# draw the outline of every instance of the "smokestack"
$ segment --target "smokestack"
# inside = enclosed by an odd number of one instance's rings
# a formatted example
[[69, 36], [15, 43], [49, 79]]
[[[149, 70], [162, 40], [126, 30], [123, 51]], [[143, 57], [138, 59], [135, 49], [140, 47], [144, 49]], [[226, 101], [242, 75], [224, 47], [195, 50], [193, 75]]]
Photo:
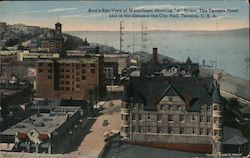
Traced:
[[157, 48], [153, 48], [153, 57], [152, 61], [154, 64], [158, 63], [158, 57]]

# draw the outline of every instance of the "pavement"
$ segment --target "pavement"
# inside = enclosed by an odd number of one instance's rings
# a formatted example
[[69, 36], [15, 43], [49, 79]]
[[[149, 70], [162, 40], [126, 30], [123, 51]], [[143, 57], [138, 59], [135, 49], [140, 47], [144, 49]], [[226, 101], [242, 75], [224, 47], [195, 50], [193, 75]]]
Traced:
[[[106, 144], [104, 140], [105, 140], [104, 134], [106, 133], [110, 133], [112, 131], [120, 131], [120, 116], [121, 118], [120, 111], [120, 100], [110, 100], [112, 101], [108, 101], [103, 105], [104, 109], [104, 110], [100, 111], [101, 115], [95, 118], [96, 120], [90, 129], [90, 130], [89, 134], [85, 136], [77, 150], [66, 154], [67, 156], [72, 157], [97, 158], [99, 154], [102, 150], [105, 144]], [[108, 120], [108, 124], [107, 126], [103, 126], [103, 122], [104, 120]]]

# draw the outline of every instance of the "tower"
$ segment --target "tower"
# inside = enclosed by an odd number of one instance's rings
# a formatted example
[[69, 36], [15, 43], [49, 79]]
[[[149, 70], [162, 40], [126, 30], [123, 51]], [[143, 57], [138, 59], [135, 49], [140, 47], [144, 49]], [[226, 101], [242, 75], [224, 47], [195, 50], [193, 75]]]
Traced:
[[219, 89], [220, 89], [219, 85], [216, 81], [214, 84], [215, 84], [214, 87], [215, 87], [212, 95], [213, 102], [212, 111], [212, 117], [213, 123], [212, 127], [213, 131], [212, 133], [213, 133], [212, 137], [213, 141], [213, 154], [220, 155], [222, 152], [222, 147], [223, 129], [223, 103], [222, 98], [221, 98]]
[[58, 22], [55, 24], [55, 37], [57, 38], [62, 36], [62, 24]]
[[130, 98], [131, 93], [131, 89], [130, 85], [127, 85], [125, 89], [124, 94], [122, 98], [121, 107], [121, 136], [126, 140], [130, 139], [131, 128], [130, 127], [131, 116], [130, 111], [130, 104], [131, 96]]
[[124, 28], [124, 23], [122, 20], [120, 23], [120, 48], [119, 52], [121, 53], [122, 52], [123, 42], [124, 39], [123, 38], [124, 32], [123, 34]]

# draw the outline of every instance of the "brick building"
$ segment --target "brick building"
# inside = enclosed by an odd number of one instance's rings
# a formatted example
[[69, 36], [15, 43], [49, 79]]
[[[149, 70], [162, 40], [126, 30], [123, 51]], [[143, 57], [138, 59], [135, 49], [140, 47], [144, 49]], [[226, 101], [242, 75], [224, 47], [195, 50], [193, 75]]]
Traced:
[[102, 95], [105, 89], [103, 78], [103, 56], [82, 56], [84, 57], [71, 58], [67, 58], [56, 60], [44, 60], [38, 61], [36, 65], [37, 73], [37, 84], [36, 91], [37, 97], [46, 98], [71, 99], [75, 100], [79, 100], [88, 99], [90, 91], [94, 92], [96, 100]]
[[61, 54], [63, 51], [63, 42], [64, 40], [62, 36], [62, 24], [60, 24], [59, 22], [55, 24], [55, 30], [53, 35], [53, 33], [49, 36], [47, 36], [47, 38], [41, 41], [41, 48], [43, 49], [47, 49], [48, 52], [53, 53], [57, 53]]
[[80, 114], [80, 107], [67, 107], [55, 106], [51, 108], [49, 113], [38, 113], [14, 125], [0, 133], [1, 140], [0, 141], [2, 143], [14, 143], [15, 145], [12, 151], [18, 151], [36, 153], [50, 153], [48, 154], [57, 153], [63, 153], [72, 145], [75, 138], [79, 138], [79, 134], [80, 134], [84, 124], [83, 124], [85, 120], [82, 120]]

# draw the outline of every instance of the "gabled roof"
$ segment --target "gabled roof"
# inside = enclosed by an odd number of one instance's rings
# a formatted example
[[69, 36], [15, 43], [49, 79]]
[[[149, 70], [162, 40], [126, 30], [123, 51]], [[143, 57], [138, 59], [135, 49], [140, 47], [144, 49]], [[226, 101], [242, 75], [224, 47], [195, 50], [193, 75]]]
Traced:
[[167, 77], [159, 76], [157, 77], [150, 78], [146, 77], [131, 77], [130, 83], [127, 87], [124, 94], [123, 100], [129, 101], [128, 95], [130, 99], [131, 97], [133, 102], [144, 103], [145, 109], [150, 110], [156, 110], [156, 106], [161, 100], [165, 96], [179, 96], [186, 104], [188, 110], [195, 111], [200, 111], [200, 106], [205, 104], [210, 105], [212, 104], [212, 99], [208, 92], [207, 88], [212, 81], [212, 78], [204, 78], [188, 77]]
[[213, 102], [216, 103], [221, 104], [223, 102], [221, 97], [220, 94], [219, 90], [216, 86], [215, 88], [212, 96], [213, 100]]

